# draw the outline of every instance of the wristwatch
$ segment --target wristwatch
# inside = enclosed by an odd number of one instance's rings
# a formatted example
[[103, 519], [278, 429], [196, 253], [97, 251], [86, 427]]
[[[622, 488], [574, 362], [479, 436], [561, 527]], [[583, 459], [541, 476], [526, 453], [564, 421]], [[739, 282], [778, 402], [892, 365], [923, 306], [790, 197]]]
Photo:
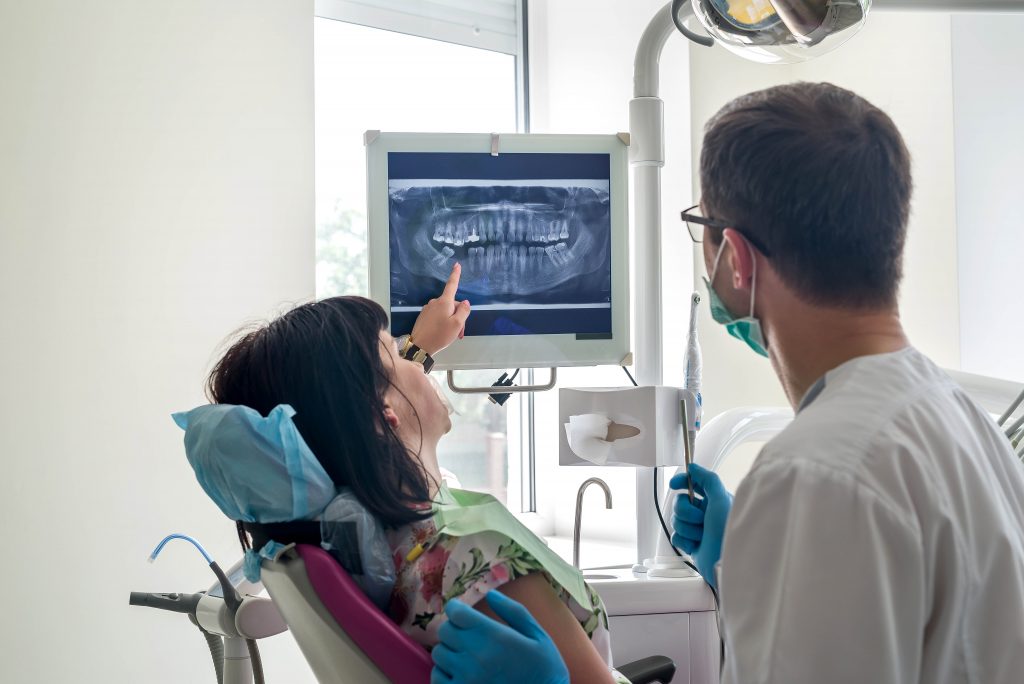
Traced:
[[434, 360], [429, 353], [414, 344], [410, 335], [402, 335], [397, 341], [399, 354], [402, 358], [419, 363], [423, 366], [424, 373], [429, 373], [434, 365]]

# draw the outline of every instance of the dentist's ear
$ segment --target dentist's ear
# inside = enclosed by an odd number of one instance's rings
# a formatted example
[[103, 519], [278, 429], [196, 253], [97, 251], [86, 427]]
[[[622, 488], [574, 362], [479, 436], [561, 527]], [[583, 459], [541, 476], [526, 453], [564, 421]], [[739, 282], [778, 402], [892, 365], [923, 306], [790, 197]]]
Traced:
[[385, 421], [393, 430], [398, 428], [400, 423], [399, 417], [389, 405], [385, 405], [383, 413], [384, 419]]
[[754, 272], [754, 258], [753, 248], [749, 243], [739, 232], [731, 228], [726, 228], [723, 233], [723, 241], [731, 247], [724, 258], [728, 260], [732, 276], [732, 288], [739, 290], [747, 290], [751, 289]]

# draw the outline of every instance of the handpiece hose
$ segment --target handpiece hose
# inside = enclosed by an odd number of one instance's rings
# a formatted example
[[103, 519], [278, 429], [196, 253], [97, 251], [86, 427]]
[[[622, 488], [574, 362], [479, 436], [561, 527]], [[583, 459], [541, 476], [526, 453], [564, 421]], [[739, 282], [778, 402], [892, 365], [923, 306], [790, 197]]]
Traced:
[[140, 606], [154, 608], [174, 612], [194, 615], [198, 604], [204, 594], [157, 593], [131, 592], [129, 604], [133, 606]]

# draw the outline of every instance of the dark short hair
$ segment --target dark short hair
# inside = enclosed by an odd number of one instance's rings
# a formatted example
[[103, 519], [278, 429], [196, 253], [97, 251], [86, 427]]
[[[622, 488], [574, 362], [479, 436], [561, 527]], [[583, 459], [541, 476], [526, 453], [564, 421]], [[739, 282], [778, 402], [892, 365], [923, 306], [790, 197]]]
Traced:
[[[781, 279], [807, 301], [818, 305], [864, 308], [895, 306], [902, 274], [902, 258], [912, 190], [910, 155], [891, 117], [857, 94], [827, 83], [798, 83], [771, 88], [740, 97], [724, 107], [707, 123], [700, 167], [703, 209], [709, 217], [731, 223], [771, 250], [771, 263]], [[721, 231], [710, 231], [717, 244]]]
[[379, 334], [388, 322], [384, 310], [372, 300], [352, 296], [331, 298], [298, 306], [273, 321], [248, 332], [232, 344], [213, 369], [207, 381], [207, 394], [212, 402], [249, 406], [265, 416], [278, 404], [290, 404], [295, 410], [294, 422], [305, 441], [338, 488], [348, 486], [364, 506], [386, 526], [395, 527], [430, 516], [427, 475], [383, 417], [385, 393], [392, 383], [381, 358]]

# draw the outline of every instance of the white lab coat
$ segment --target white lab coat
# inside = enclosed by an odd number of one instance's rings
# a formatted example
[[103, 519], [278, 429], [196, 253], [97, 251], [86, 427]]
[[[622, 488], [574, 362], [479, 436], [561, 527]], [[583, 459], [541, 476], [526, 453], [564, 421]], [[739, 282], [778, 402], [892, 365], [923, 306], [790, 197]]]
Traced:
[[832, 370], [811, 393], [792, 424], [764, 448], [737, 492], [726, 532], [720, 571], [723, 631], [727, 640], [726, 682], [799, 684], [1024, 683], [1024, 469], [992, 419], [923, 354], [911, 348], [896, 353], [859, 358]]

